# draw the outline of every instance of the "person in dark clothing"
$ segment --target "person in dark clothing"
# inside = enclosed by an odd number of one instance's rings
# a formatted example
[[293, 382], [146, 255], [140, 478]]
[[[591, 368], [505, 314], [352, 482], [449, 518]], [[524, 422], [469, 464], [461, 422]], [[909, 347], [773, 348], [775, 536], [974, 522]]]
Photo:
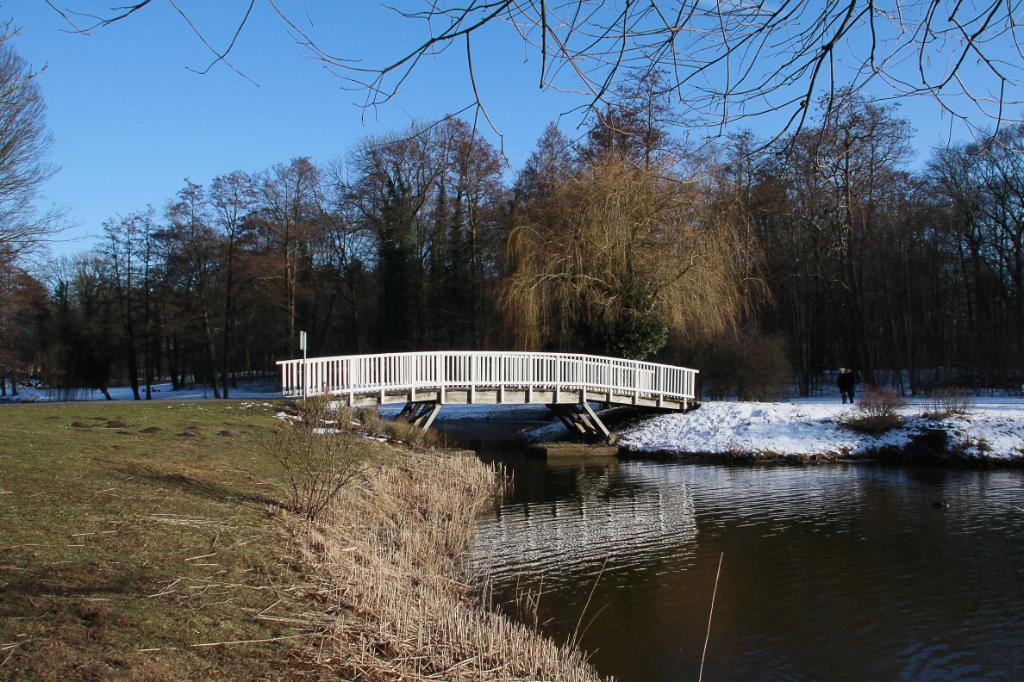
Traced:
[[837, 383], [841, 396], [843, 404], [846, 404], [848, 398], [850, 404], [854, 404], [855, 386], [856, 383], [854, 371], [850, 368], [840, 368], [837, 379]]

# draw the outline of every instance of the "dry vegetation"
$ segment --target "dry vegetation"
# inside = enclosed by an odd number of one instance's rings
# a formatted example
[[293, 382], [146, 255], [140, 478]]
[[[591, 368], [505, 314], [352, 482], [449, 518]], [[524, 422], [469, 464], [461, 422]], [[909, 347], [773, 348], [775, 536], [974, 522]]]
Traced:
[[407, 421], [400, 419], [384, 419], [375, 408], [362, 408], [354, 410], [339, 406], [336, 411], [336, 421], [340, 428], [350, 431], [354, 434], [386, 439], [391, 442], [414, 447], [433, 447], [441, 445], [443, 440], [436, 431], [431, 430], [425, 431]]
[[409, 452], [398, 461], [369, 470], [359, 483], [344, 490], [330, 522], [317, 526], [297, 522], [293, 527], [309, 554], [309, 562], [318, 565], [316, 603], [325, 607], [303, 616], [322, 633], [316, 645], [317, 661], [340, 678], [374, 680], [598, 680], [580, 651], [559, 647], [528, 628], [483, 607], [473, 586], [467, 582], [462, 557], [472, 537], [472, 519], [489, 506], [500, 491], [501, 477], [474, 457]]
[[[300, 506], [287, 505], [291, 483], [285, 466], [264, 448], [277, 406], [244, 407], [238, 403], [176, 405], [123, 403], [3, 407], [0, 422], [0, 679], [361, 679], [365, 680], [598, 679], [580, 652], [562, 647], [486, 608], [465, 573], [462, 555], [471, 539], [474, 517], [490, 505], [503, 484], [502, 475], [474, 458], [445, 451], [395, 446], [347, 432], [335, 434], [341, 448], [361, 449], [357, 470], [346, 478], [314, 523]], [[342, 413], [358, 432], [375, 416]], [[300, 426], [293, 434], [321, 435]]]
[[974, 409], [974, 396], [970, 390], [962, 387], [949, 387], [945, 388], [939, 388], [929, 392], [930, 405], [928, 410], [922, 415], [928, 419], [939, 420], [955, 416], [968, 416]]
[[[316, 571], [310, 593], [315, 608], [287, 618], [315, 635], [315, 661], [343, 679], [388, 680], [392, 679], [501, 680], [516, 679], [597, 680], [580, 650], [561, 648], [527, 628], [483, 607], [476, 588], [467, 581], [463, 557], [472, 539], [474, 519], [497, 500], [505, 481], [501, 472], [471, 456], [423, 447], [432, 437], [406, 422], [383, 420], [376, 410], [348, 410], [324, 398], [297, 404], [295, 417], [277, 428], [268, 443], [276, 458], [286, 462], [293, 490], [308, 491], [293, 510], [298, 516], [283, 516]], [[354, 454], [366, 435], [407, 442], [406, 448], [374, 461]]]
[[895, 392], [874, 386], [869, 386], [865, 390], [858, 404], [856, 416], [851, 417], [842, 422], [846, 427], [859, 432], [874, 435], [878, 435], [902, 425], [903, 419], [900, 410], [905, 404], [905, 400]]
[[264, 447], [285, 471], [288, 483], [289, 509], [315, 521], [333, 504], [344, 486], [354, 479], [364, 469], [367, 451], [351, 438], [331, 427], [336, 423], [329, 402], [324, 397], [305, 401], [299, 412], [298, 419], [284, 421], [271, 430], [264, 441]]

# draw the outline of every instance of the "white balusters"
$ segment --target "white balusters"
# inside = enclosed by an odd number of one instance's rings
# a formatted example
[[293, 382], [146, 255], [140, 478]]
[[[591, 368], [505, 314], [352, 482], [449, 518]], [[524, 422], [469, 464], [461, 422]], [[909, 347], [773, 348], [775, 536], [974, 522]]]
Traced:
[[438, 351], [432, 352], [342, 356], [280, 362], [282, 390], [285, 395], [292, 396], [328, 394], [340, 394], [350, 397], [395, 392], [465, 390], [471, 395], [481, 388], [498, 389], [503, 398], [507, 389], [525, 391], [529, 401], [535, 391], [590, 391], [603, 396], [619, 396], [633, 400], [648, 399], [658, 402], [692, 400], [694, 396], [696, 370], [632, 360], [573, 354], [477, 351], [471, 352]]

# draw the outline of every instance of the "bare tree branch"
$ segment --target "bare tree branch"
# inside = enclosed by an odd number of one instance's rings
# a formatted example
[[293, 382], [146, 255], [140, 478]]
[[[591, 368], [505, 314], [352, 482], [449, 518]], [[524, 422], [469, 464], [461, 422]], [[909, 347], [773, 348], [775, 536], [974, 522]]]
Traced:
[[[308, 29], [292, 18], [284, 0], [265, 0], [298, 45], [348, 83], [365, 91], [367, 110], [391, 102], [428, 56], [440, 54], [455, 43], [479, 35], [478, 45], [503, 45], [498, 39], [504, 30], [540, 59], [539, 87], [586, 97], [584, 104], [572, 108], [598, 114], [614, 84], [660, 70], [671, 74], [668, 86], [687, 125], [713, 138], [726, 134], [726, 128], [760, 117], [779, 116], [779, 135], [803, 128], [811, 103], [845, 88], [879, 102], [920, 96], [934, 100], [940, 111], [973, 131], [1019, 122], [1024, 51], [1019, 38], [1021, 2], [1013, 0], [960, 1], [948, 10], [935, 0], [824, 0], [818, 4], [800, 0], [652, 0], [642, 3], [631, 0], [613, 4], [598, 0], [433, 0], [416, 9], [390, 8], [401, 21], [422, 23], [426, 35], [383, 65], [374, 66], [336, 53], [325, 45], [342, 34], [329, 25], [314, 34], [309, 10], [301, 3]], [[106, 17], [79, 13], [46, 0], [53, 10], [79, 33], [125, 21], [154, 2], [149, 0], [113, 8]], [[183, 0], [168, 0], [215, 58], [200, 74], [227, 60], [255, 5], [252, 0], [225, 48], [214, 48], [191, 18]], [[468, 86], [473, 91], [477, 110], [495, 128], [480, 93], [470, 50], [466, 51]], [[95, 23], [79, 29], [71, 16], [91, 16]]]

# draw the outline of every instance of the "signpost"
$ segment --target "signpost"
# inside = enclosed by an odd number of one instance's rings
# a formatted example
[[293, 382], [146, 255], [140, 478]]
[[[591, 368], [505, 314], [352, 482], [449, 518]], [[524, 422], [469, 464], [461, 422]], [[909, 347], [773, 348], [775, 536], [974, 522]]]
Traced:
[[299, 346], [303, 353], [302, 376], [302, 383], [303, 399], [307, 399], [308, 389], [307, 350], [307, 333], [304, 331], [300, 331], [299, 336]]

